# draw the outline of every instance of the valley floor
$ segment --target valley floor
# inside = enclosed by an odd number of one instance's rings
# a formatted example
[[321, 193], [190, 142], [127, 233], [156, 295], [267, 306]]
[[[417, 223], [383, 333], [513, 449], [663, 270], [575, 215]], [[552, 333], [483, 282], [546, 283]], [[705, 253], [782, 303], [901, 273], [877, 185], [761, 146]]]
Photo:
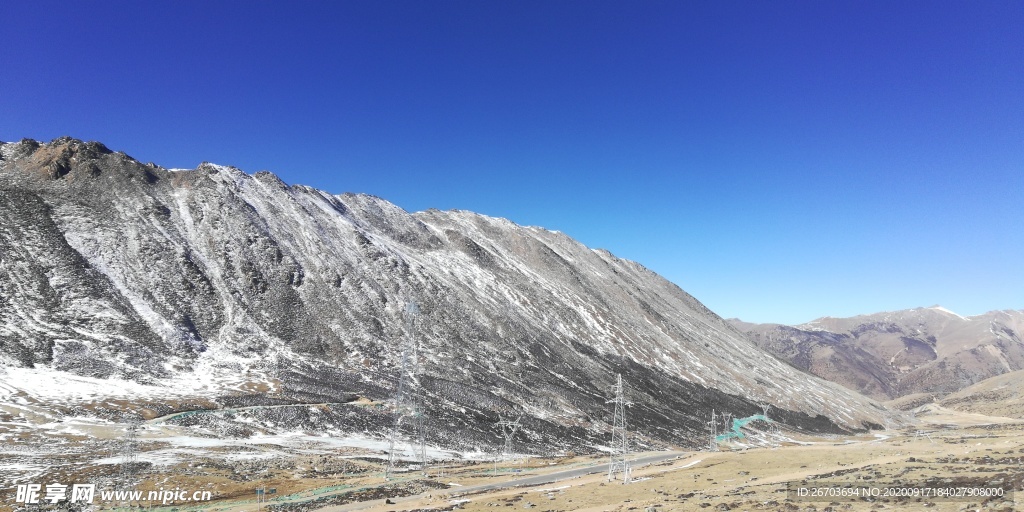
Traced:
[[1015, 423], [978, 426], [931, 428], [919, 432], [893, 432], [878, 436], [831, 440], [774, 449], [763, 448], [734, 451], [688, 453], [676, 459], [635, 469], [631, 484], [609, 483], [604, 472], [544, 485], [461, 494], [434, 492], [390, 505], [381, 500], [353, 505], [328, 508], [324, 511], [470, 510], [533, 509], [540, 511], [563, 511], [772, 510], [795, 511], [923, 510], [955, 511], [972, 510], [1016, 510], [1014, 502], [1024, 504], [1021, 496], [996, 499], [981, 498], [954, 500], [939, 497], [877, 498], [873, 500], [828, 498], [799, 498], [789, 494], [789, 485], [821, 489], [849, 485], [879, 489], [880, 494], [892, 483], [924, 493], [937, 493], [949, 487], [1015, 489], [1019, 494], [1024, 474], [1024, 424]]
[[[1024, 495], [953, 500], [939, 496], [878, 497], [873, 500], [801, 497], [787, 491], [791, 485], [820, 490], [854, 485], [882, 493], [894, 483], [918, 493], [937, 493], [941, 489], [997, 488], [1021, 493], [1024, 467], [1024, 421], [962, 413], [934, 406], [920, 410], [917, 427], [846, 438], [817, 438], [792, 434], [782, 446], [702, 452], [661, 452], [635, 454], [631, 484], [607, 481], [607, 457], [528, 457], [496, 465], [483, 454], [450, 454], [447, 463], [435, 462], [423, 477], [419, 468], [406, 466], [391, 481], [383, 478], [380, 439], [335, 440], [301, 434], [220, 439], [193, 435], [187, 427], [151, 422], [140, 432], [136, 489], [144, 492], [174, 489], [211, 492], [212, 501], [188, 504], [178, 501], [162, 507], [160, 501], [136, 500], [134, 506], [169, 511], [237, 512], [263, 509], [273, 512], [310, 512], [448, 510], [626, 511], [709, 510], [859, 511], [864, 510], [1024, 510]], [[34, 419], [34, 429], [18, 421], [4, 421], [4, 461], [0, 463], [3, 491], [0, 510], [15, 510], [14, 488], [27, 483], [117, 482], [123, 456], [116, 423], [71, 418], [50, 423], [30, 406], [7, 407], [8, 419]], [[124, 509], [123, 500], [98, 501], [98, 509]], [[256, 503], [256, 488], [266, 488], [266, 503]]]

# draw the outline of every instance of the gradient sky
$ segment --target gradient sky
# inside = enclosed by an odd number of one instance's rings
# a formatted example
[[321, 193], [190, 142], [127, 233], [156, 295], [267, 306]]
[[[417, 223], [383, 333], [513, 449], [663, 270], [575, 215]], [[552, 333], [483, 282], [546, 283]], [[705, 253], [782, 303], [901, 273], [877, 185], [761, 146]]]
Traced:
[[1024, 1], [943, 2], [743, 1], [519, 1], [201, 2], [8, 2], [0, 12], [0, 140], [67, 136], [100, 141], [141, 161], [189, 169], [204, 161], [275, 172], [285, 180], [335, 192], [367, 192], [411, 210], [460, 208], [558, 230], [658, 271], [726, 318], [787, 323], [938, 304], [965, 315], [1024, 306]]

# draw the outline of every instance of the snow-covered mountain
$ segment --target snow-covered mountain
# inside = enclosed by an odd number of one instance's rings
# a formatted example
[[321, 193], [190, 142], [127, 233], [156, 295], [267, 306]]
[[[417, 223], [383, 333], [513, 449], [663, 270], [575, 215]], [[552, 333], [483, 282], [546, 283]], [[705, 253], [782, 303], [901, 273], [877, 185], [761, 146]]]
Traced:
[[957, 391], [989, 377], [1024, 369], [1024, 310], [995, 311], [971, 317], [964, 317], [939, 306], [842, 318], [824, 317], [802, 325], [753, 324], [732, 320], [733, 325], [745, 332], [759, 346], [800, 368], [875, 398], [884, 400], [919, 393], [945, 394]]
[[[113, 397], [154, 407], [170, 399], [203, 396], [216, 403], [239, 399], [344, 403], [358, 396], [377, 404], [394, 394], [407, 300], [420, 306], [413, 328], [420, 347], [416, 388], [437, 431], [468, 444], [494, 442], [498, 413], [525, 413], [525, 428], [534, 444], [598, 446], [610, 429], [610, 388], [619, 372], [628, 384], [630, 424], [641, 443], [699, 442], [711, 407], [740, 415], [760, 412], [759, 402], [773, 403], [775, 419], [812, 429], [859, 428], [883, 422], [881, 406], [842, 387], [808, 375], [766, 353], [684, 291], [639, 264], [585, 246], [563, 234], [464, 211], [427, 211], [410, 214], [383, 199], [366, 195], [334, 195], [305, 186], [289, 186], [268, 171], [249, 175], [235, 168], [205, 163], [192, 170], [173, 170], [142, 163], [97, 143], [61, 138], [45, 144], [30, 140], [0, 145], [0, 367], [8, 367], [0, 399], [76, 396], [78, 401]], [[373, 421], [350, 418], [355, 430], [386, 419], [386, 413], [369, 411]]]

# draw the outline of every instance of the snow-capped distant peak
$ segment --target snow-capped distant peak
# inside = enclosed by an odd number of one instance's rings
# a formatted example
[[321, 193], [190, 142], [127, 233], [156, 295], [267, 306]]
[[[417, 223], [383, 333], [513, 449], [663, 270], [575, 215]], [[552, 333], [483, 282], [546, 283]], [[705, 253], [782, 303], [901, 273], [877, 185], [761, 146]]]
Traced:
[[958, 314], [950, 310], [938, 305], [933, 306], [928, 308], [928, 309], [937, 311], [948, 314], [954, 316], [963, 320], [969, 320], [969, 319]]
[[236, 173], [241, 171], [233, 166], [224, 165], [208, 162], [202, 162], [198, 168], [203, 169], [203, 168], [220, 172]]

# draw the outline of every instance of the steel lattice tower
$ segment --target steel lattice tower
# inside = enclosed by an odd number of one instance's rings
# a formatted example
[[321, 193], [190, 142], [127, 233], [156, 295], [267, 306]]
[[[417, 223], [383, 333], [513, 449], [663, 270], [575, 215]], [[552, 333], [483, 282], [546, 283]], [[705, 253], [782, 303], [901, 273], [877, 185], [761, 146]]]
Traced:
[[[385, 478], [390, 480], [395, 468], [396, 457], [395, 448], [402, 436], [402, 427], [407, 419], [412, 419], [413, 427], [416, 431], [411, 443], [413, 455], [420, 458], [422, 472], [426, 472], [425, 431], [423, 410], [417, 398], [418, 350], [416, 339], [414, 335], [415, 319], [419, 312], [416, 302], [408, 301], [405, 310], [405, 331], [401, 349], [400, 367], [398, 384], [393, 401], [394, 422], [390, 434], [387, 465]], [[417, 440], [419, 444], [419, 450], [414, 444]]]
[[708, 423], [710, 428], [710, 432], [709, 451], [718, 451], [718, 444], [717, 440], [718, 432], [718, 427], [716, 414], [714, 409], [712, 409], [710, 419]]
[[126, 490], [131, 490], [136, 484], [135, 480], [136, 476], [138, 445], [138, 432], [142, 429], [141, 419], [137, 416], [131, 415], [126, 418], [127, 424], [122, 444], [122, 461], [120, 467], [120, 484]]
[[523, 416], [521, 413], [514, 422], [505, 419], [501, 419], [498, 424], [501, 426], [505, 439], [501, 456], [502, 461], [506, 460], [509, 455], [512, 451], [512, 441], [514, 436], [520, 427], [520, 422]]
[[612, 451], [609, 464], [608, 481], [613, 481], [621, 472], [623, 484], [630, 482], [630, 468], [626, 459], [628, 454], [628, 432], [626, 428], [625, 408], [628, 404], [625, 399], [624, 388], [621, 374], [617, 374], [617, 384], [613, 388], [615, 392], [615, 406], [613, 419], [612, 440], [611, 445]]

